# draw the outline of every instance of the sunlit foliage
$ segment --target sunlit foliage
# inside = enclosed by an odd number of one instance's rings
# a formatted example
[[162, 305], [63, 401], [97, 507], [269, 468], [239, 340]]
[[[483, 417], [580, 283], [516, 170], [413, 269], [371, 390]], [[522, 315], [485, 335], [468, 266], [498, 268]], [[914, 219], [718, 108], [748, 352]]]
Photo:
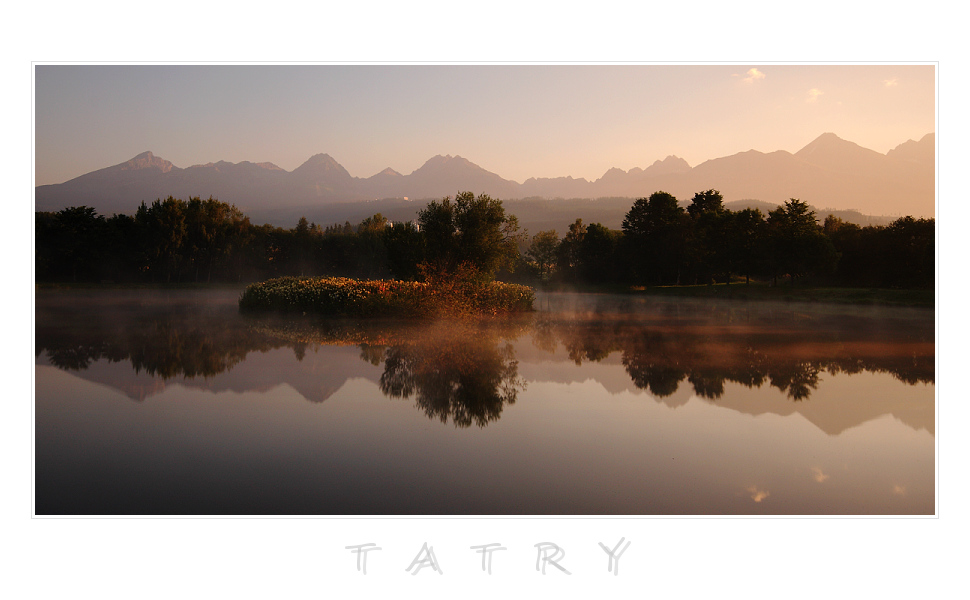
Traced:
[[426, 281], [362, 280], [343, 278], [313, 278], [285, 277], [248, 285], [238, 302], [242, 310], [271, 310], [329, 315], [366, 316], [399, 316], [416, 317], [450, 315], [490, 314], [494, 315], [533, 310], [534, 290], [525, 286], [500, 282], [481, 282], [474, 276], [474, 270], [469, 267], [463, 271], [470, 275], [440, 278], [432, 273]]

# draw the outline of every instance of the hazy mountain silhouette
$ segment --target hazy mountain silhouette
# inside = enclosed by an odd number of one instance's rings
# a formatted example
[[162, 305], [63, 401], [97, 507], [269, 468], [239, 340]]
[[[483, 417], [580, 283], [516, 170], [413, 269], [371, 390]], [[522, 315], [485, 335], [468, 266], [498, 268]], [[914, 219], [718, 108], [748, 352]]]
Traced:
[[909, 140], [887, 152], [887, 156], [894, 159], [930, 165], [934, 164], [935, 158], [935, 135], [931, 133], [925, 136], [918, 141]]
[[752, 150], [709, 160], [693, 168], [683, 159], [671, 155], [644, 168], [610, 169], [595, 181], [572, 177], [531, 178], [522, 183], [507, 180], [459, 156], [437, 155], [409, 175], [403, 175], [390, 168], [368, 178], [354, 177], [329, 154], [316, 154], [290, 173], [271, 163], [221, 162], [179, 168], [147, 151], [123, 163], [89, 173], [61, 184], [35, 187], [36, 210], [58, 210], [68, 206], [91, 205], [103, 214], [135, 212], [139, 204], [171, 195], [185, 199], [191, 196], [212, 197], [235, 204], [245, 212], [259, 213], [271, 210], [293, 211], [303, 208], [383, 198], [435, 199], [467, 190], [505, 200], [520, 198], [567, 198], [642, 197], [662, 189], [686, 201], [700, 190], [719, 189], [728, 203], [745, 199], [780, 204], [793, 196], [821, 209], [857, 210], [866, 214], [935, 217], [935, 134], [928, 134], [918, 141], [908, 140], [883, 155], [826, 132], [794, 154], [782, 150], [768, 153]]
[[478, 193], [485, 193], [498, 198], [510, 198], [518, 196], [518, 185], [484, 169], [460, 156], [443, 156], [439, 155], [430, 159], [421, 167], [405, 178], [403, 184], [410, 193], [398, 195], [420, 198], [433, 198], [453, 195], [460, 191], [469, 190]]
[[170, 195], [184, 199], [192, 196], [209, 197], [235, 197], [240, 199], [239, 204], [249, 203], [277, 194], [279, 189], [286, 184], [290, 174], [272, 163], [254, 163], [246, 161], [238, 163], [222, 161], [180, 169], [174, 168], [164, 182], [157, 183], [155, 198], [145, 198], [148, 203], [157, 198], [164, 198]]
[[295, 198], [321, 198], [344, 197], [351, 199], [357, 195], [356, 188], [357, 179], [353, 177], [335, 160], [327, 154], [316, 154], [291, 172], [290, 181]]

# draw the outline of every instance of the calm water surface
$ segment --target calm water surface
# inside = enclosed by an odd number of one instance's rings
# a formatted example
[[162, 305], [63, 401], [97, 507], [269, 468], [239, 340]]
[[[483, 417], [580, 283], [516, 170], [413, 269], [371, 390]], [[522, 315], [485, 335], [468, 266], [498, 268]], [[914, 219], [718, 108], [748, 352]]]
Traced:
[[539, 295], [536, 314], [490, 322], [432, 323], [330, 321], [305, 317], [249, 317], [237, 312], [238, 291], [38, 291], [36, 296], [35, 505], [36, 514], [412, 514], [416, 515], [935, 514], [935, 352], [933, 311], [568, 294]]

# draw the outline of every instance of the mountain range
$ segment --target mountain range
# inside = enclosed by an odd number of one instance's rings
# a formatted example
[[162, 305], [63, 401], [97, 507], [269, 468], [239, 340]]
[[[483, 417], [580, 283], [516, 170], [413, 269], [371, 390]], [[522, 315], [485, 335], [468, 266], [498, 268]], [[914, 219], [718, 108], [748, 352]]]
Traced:
[[316, 154], [291, 172], [270, 163], [219, 162], [180, 168], [148, 151], [128, 161], [79, 176], [63, 183], [35, 187], [35, 211], [54, 211], [70, 206], [92, 206], [102, 214], [133, 213], [143, 201], [149, 203], [159, 198], [213, 197], [236, 205], [246, 213], [290, 212], [326, 205], [389, 198], [432, 199], [467, 191], [506, 200], [521, 198], [568, 198], [643, 197], [661, 189], [687, 201], [698, 191], [718, 189], [726, 201], [755, 200], [778, 204], [795, 197], [821, 209], [855, 210], [868, 215], [935, 217], [935, 134], [929, 133], [917, 141], [907, 140], [883, 155], [826, 132], [794, 154], [782, 150], [766, 153], [752, 150], [710, 160], [692, 167], [683, 159], [671, 155], [646, 167], [625, 171], [614, 167], [594, 182], [570, 177], [532, 178], [520, 183], [502, 178], [459, 156], [437, 155], [407, 176], [388, 168], [368, 178], [354, 177], [329, 154]]

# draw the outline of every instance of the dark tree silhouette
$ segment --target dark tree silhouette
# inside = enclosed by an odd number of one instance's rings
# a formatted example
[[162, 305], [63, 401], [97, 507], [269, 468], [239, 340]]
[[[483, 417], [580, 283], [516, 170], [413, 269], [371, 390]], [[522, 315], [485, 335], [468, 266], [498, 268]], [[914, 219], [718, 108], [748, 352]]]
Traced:
[[774, 278], [787, 274], [792, 282], [798, 277], [818, 273], [825, 273], [834, 270], [837, 259], [837, 255], [831, 241], [825, 236], [817, 222], [815, 214], [807, 204], [797, 199], [792, 198], [779, 208], [769, 212], [768, 219], [769, 260]]
[[534, 261], [538, 277], [541, 281], [547, 279], [553, 266], [555, 265], [557, 250], [560, 242], [557, 234], [555, 230], [549, 230], [540, 232], [533, 236], [532, 241], [526, 253], [527, 257]]
[[645, 283], [679, 283], [685, 257], [688, 217], [685, 211], [679, 206], [675, 197], [667, 192], [656, 192], [648, 198], [638, 198], [625, 217], [622, 226], [632, 264], [634, 280]]
[[434, 201], [419, 213], [419, 220], [425, 243], [428, 260], [438, 272], [451, 272], [463, 264], [473, 265], [486, 279], [491, 279], [501, 267], [513, 269], [518, 255], [517, 243], [520, 238], [518, 222], [514, 216], [507, 216], [501, 202], [484, 194], [476, 197], [470, 192], [463, 192], [456, 195], [453, 203], [449, 196], [440, 201]]

